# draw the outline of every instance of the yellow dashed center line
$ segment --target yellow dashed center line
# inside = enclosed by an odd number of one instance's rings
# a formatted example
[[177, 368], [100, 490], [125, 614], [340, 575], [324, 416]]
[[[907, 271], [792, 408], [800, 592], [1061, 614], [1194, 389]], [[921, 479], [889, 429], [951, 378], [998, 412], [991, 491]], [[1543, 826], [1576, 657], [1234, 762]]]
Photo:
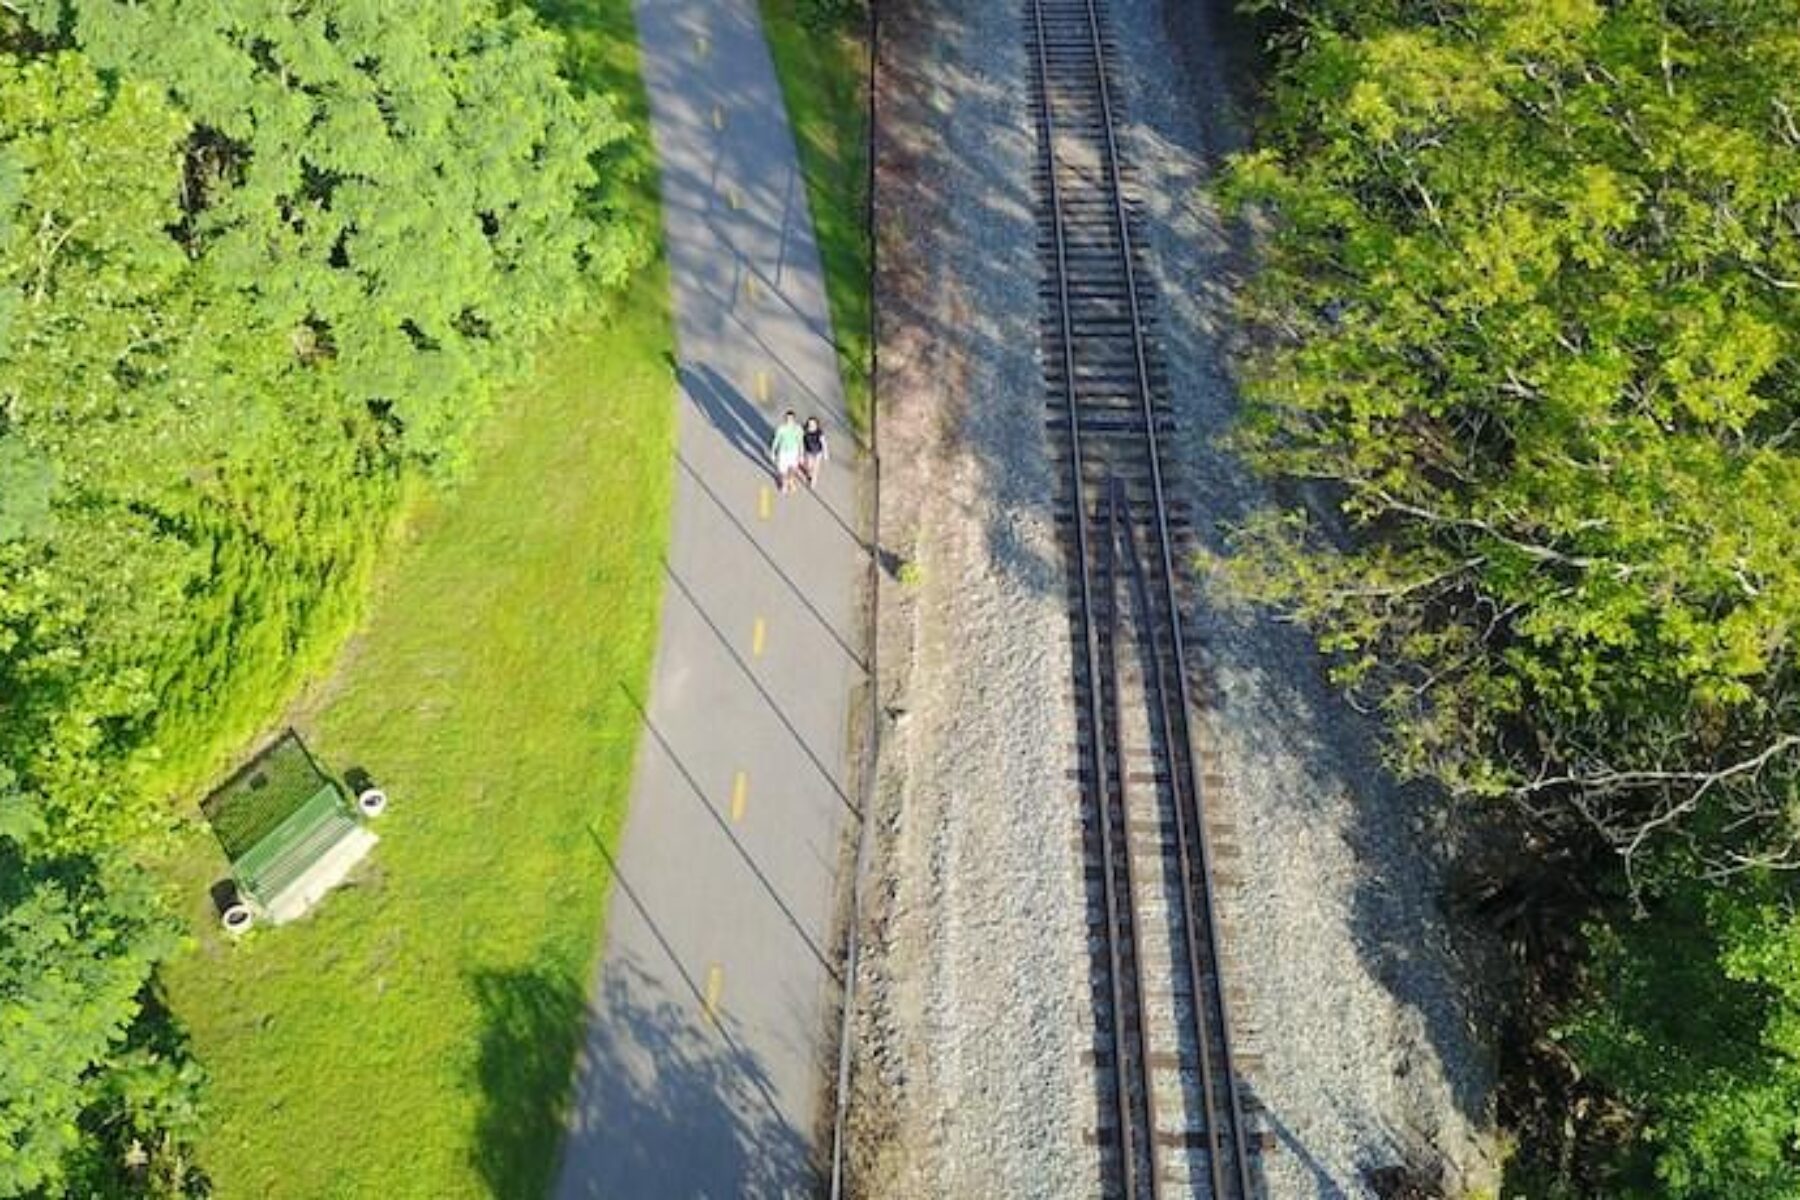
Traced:
[[727, 198], [730, 208], [735, 211], [740, 210], [742, 206], [742, 195], [738, 188], [734, 185], [728, 185], [727, 192]]
[[757, 402], [765, 403], [769, 400], [771, 392], [771, 379], [768, 371], [759, 369], [755, 374], [753, 387]]
[[710, 53], [710, 38], [705, 34], [697, 34], [694, 39], [695, 49], [698, 56], [703, 59], [707, 58]]
[[703, 1002], [703, 1015], [708, 1022], [716, 1024], [718, 1020], [720, 999], [722, 995], [723, 981], [722, 967], [716, 963], [708, 966], [705, 978]]
[[712, 109], [711, 114], [712, 127], [717, 131], [723, 129], [724, 121], [724, 112], [721, 106], [715, 104]]
[[758, 511], [760, 519], [766, 521], [770, 519], [772, 514], [773, 500], [772, 488], [764, 484], [759, 491]]
[[743, 290], [746, 301], [753, 302], [757, 299], [759, 292], [759, 286], [755, 276], [747, 274], [744, 277]]
[[730, 810], [732, 823], [737, 823], [741, 821], [746, 810], [748, 783], [747, 774], [743, 771], [738, 771], [734, 775], [731, 798]]
[[760, 657], [764, 650], [766, 638], [766, 623], [763, 617], [757, 616], [753, 623], [751, 642], [751, 649], [752, 657]]

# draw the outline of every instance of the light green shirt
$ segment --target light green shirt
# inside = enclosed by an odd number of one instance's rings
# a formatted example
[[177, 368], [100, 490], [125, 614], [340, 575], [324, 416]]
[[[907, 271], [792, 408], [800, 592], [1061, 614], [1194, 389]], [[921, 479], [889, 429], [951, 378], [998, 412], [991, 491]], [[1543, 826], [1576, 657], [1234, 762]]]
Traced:
[[802, 443], [802, 427], [797, 423], [784, 423], [776, 427], [771, 445], [771, 454], [777, 459], [799, 456]]

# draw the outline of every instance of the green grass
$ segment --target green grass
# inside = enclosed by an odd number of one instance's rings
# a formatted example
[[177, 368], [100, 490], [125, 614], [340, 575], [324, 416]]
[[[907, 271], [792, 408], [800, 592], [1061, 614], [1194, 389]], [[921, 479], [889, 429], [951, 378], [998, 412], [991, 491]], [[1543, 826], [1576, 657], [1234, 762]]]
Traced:
[[[329, 676], [288, 714], [324, 767], [339, 774], [360, 766], [391, 796], [379, 845], [357, 879], [302, 922], [231, 943], [219, 933], [205, 887], [225, 870], [216, 842], [196, 831], [170, 872], [193, 916], [197, 946], [162, 973], [169, 1000], [209, 1075], [209, 1121], [198, 1154], [222, 1198], [540, 1196], [549, 1183], [604, 914], [608, 857], [622, 826], [639, 724], [630, 695], [644, 695], [655, 641], [674, 437], [666, 268], [658, 261], [603, 315], [576, 321], [481, 430], [468, 472], [451, 492], [417, 495], [384, 562], [366, 621]], [[572, 35], [572, 61], [591, 84], [617, 89], [640, 126], [643, 114], [627, 0], [541, 5], [538, 10]], [[656, 229], [652, 178], [623, 197], [648, 230]]]
[[854, 426], [867, 435], [871, 398], [872, 336], [869, 285], [871, 267], [867, 225], [869, 132], [865, 27], [862, 14], [820, 30], [806, 23], [804, 0], [760, 0], [765, 27], [794, 129], [823, 265], [846, 399]]
[[[213, 1118], [199, 1155], [225, 1197], [537, 1196], [546, 1182], [601, 924], [608, 872], [598, 845], [613, 845], [624, 811], [638, 724], [626, 688], [642, 696], [653, 649], [672, 445], [664, 278], [659, 270], [642, 282], [615, 324], [578, 327], [544, 362], [529, 388], [490, 425], [470, 475], [452, 496], [422, 505], [339, 672], [295, 713], [295, 723], [328, 768], [364, 767], [392, 800], [371, 865], [358, 885], [331, 896], [310, 919], [227, 945], [197, 899], [200, 946], [164, 973], [173, 1005], [210, 1075]], [[217, 850], [194, 865], [219, 872]]]
[[296, 740], [283, 739], [266, 751], [202, 803], [209, 826], [228, 859], [237, 860], [309, 802], [329, 783]]

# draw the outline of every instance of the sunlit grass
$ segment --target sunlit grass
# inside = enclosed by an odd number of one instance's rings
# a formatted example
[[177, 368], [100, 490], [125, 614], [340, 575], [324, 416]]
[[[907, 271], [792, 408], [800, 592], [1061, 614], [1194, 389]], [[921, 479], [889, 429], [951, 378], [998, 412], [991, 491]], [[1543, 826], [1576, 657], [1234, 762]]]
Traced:
[[[204, 888], [225, 869], [217, 847], [197, 834], [170, 874], [194, 917], [198, 946], [162, 973], [173, 1009], [210, 1076], [210, 1118], [199, 1152], [221, 1198], [538, 1196], [550, 1181], [581, 1024], [581, 1001], [596, 961], [607, 888], [606, 857], [622, 826], [638, 726], [630, 695], [643, 695], [654, 646], [670, 492], [673, 421], [666, 269], [658, 262], [604, 316], [585, 317], [558, 339], [482, 430], [468, 472], [450, 492], [418, 498], [384, 564], [366, 622], [328, 677], [290, 715], [326, 769], [364, 768], [392, 799], [377, 848], [357, 879], [302, 922], [230, 943], [218, 933]], [[539, 7], [573, 35], [574, 60], [591, 85], [620, 89], [640, 126], [644, 114], [627, 2]], [[652, 178], [629, 195], [646, 230], [656, 231]]]
[[522, 1000], [505, 994], [504, 980], [561, 981], [578, 997], [593, 965], [607, 879], [597, 842], [611, 846], [623, 816], [638, 724], [626, 690], [642, 695], [654, 642], [672, 447], [661, 277], [646, 279], [618, 322], [575, 329], [489, 431], [469, 479], [451, 496], [419, 512], [388, 568], [370, 618], [334, 675], [294, 721], [328, 769], [365, 768], [392, 798], [363, 881], [330, 897], [310, 919], [229, 945], [207, 926], [198, 949], [165, 972], [174, 1005], [211, 1077], [212, 1120], [201, 1158], [225, 1197], [536, 1195], [556, 1150], [556, 1107], [567, 1085], [580, 1014], [540, 1015], [534, 1043], [511, 1026]]
[[871, 267], [867, 220], [869, 148], [868, 111], [868, 49], [862, 16], [821, 30], [804, 22], [799, 0], [761, 0], [761, 10], [797, 142], [824, 269], [841, 373], [852, 421], [866, 433], [871, 395], [872, 337], [869, 284]]

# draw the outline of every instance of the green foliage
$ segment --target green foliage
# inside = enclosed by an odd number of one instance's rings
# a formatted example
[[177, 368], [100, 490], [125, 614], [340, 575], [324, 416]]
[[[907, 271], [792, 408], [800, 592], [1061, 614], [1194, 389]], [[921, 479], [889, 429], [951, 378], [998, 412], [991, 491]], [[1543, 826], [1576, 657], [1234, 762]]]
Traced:
[[1690, 888], [1657, 905], [1648, 918], [1599, 926], [1592, 931], [1592, 995], [1561, 1034], [1587, 1072], [1642, 1114], [1613, 1194], [1673, 1200], [1784, 1200], [1800, 1192], [1800, 915], [1789, 888], [1760, 879], [1739, 888], [1705, 894]]
[[561, 45], [523, 10], [499, 18], [491, 4], [408, 0], [340, 0], [274, 14], [258, 2], [74, 0], [76, 38], [101, 70], [123, 70], [165, 88], [199, 127], [190, 154], [182, 240], [241, 306], [241, 315], [292, 340], [295, 365], [308, 364], [348, 398], [377, 407], [406, 432], [412, 452], [446, 453], [498, 367], [514, 367], [532, 339], [596, 284], [616, 285], [641, 258], [638, 230], [588, 219], [600, 180], [592, 159], [627, 136], [608, 98], [575, 95], [556, 71]]
[[[58, 480], [48, 515], [29, 522], [37, 535], [0, 542], [0, 691], [9, 697], [8, 720], [0, 725], [0, 763], [10, 764], [45, 800], [47, 815], [78, 850], [105, 844], [86, 835], [87, 819], [73, 811], [117, 790], [101, 780], [93, 749], [103, 722], [137, 719], [153, 704], [142, 662], [179, 611], [194, 564], [191, 549], [159, 534], [158, 509], [165, 506], [173, 463], [205, 465], [208, 436], [229, 428], [230, 407], [188, 381], [220, 374], [182, 254], [165, 230], [179, 216], [180, 146], [188, 125], [151, 86], [124, 84], [110, 92], [80, 55], [64, 53], [29, 62], [0, 57], [0, 151], [21, 169], [21, 184], [0, 250], [0, 292], [14, 298], [13, 318], [0, 357], [0, 412], [11, 463], [29, 462]], [[104, 801], [107, 821], [130, 828], [141, 814]]]
[[1337, 656], [1337, 676], [1390, 721], [1398, 766], [1475, 794], [1516, 797], [1551, 822], [1595, 829], [1631, 859], [1679, 829], [1694, 839], [1680, 869], [1725, 868], [1794, 852], [1800, 718], [1793, 633], [1800, 620], [1800, 454], [1800, 136], [1793, 83], [1800, 60], [1800, 5], [1784, 0], [1724, 4], [1572, 0], [1338, 0], [1306, 5], [1282, 72], [1266, 145], [1233, 164], [1229, 195], [1268, 219], [1267, 262], [1251, 310], [1264, 335], [1246, 370], [1250, 412], [1239, 441], [1264, 469], [1323, 484], [1345, 524], [1267, 513], [1240, 530], [1239, 583], [1301, 614]]
[[818, 34], [844, 27], [865, 13], [864, 0], [793, 0], [795, 8], [803, 25]]
[[[41, 816], [16, 797], [0, 801], [0, 1194], [103, 1194], [109, 1180], [123, 1184], [129, 1168], [121, 1158], [93, 1154], [98, 1147], [121, 1147], [117, 1134], [151, 1138], [164, 1147], [165, 1183], [182, 1182], [165, 1165], [180, 1159], [179, 1140], [193, 1130], [193, 1069], [157, 1055], [132, 1033], [139, 1014], [138, 999], [154, 965], [175, 949], [176, 934], [142, 873], [118, 861], [40, 856], [25, 849], [44, 829]], [[78, 1190], [67, 1176], [72, 1168], [85, 1182]], [[93, 1137], [99, 1127], [109, 1128], [111, 1137]]]
[[[37, 1014], [60, 978], [91, 998], [37, 1038], [4, 1038], [0, 1086], [44, 1086], [39, 1108], [0, 1096], [13, 1156], [0, 1159], [0, 1192], [62, 1181], [85, 1195], [195, 1187], [179, 1130], [193, 1120], [179, 1047], [152, 1050], [138, 1013], [151, 963], [171, 949], [146, 886], [114, 864], [158, 849], [172, 816], [167, 799], [215, 767], [226, 749], [270, 719], [305, 675], [320, 669], [353, 624], [409, 476], [454, 471], [475, 423], [548, 332], [646, 259], [647, 227], [622, 169], [630, 131], [606, 96], [582, 93], [558, 72], [563, 46], [524, 10], [487, 1], [335, 0], [293, 7], [248, 0], [45, 0], [0, 11], [0, 765], [32, 806], [32, 857], [0, 880], [17, 954], [0, 947], [0, 1001], [20, 994]], [[80, 943], [93, 957], [35, 982], [24, 973]]]
[[576, 96], [556, 71], [560, 45], [520, 11], [501, 18], [491, 6], [343, 3], [275, 14], [253, 4], [76, 2], [62, 15], [79, 49], [0, 61], [0, 139], [12, 201], [0, 251], [0, 293], [12, 301], [0, 379], [0, 471], [23, 482], [1, 511], [8, 531], [36, 533], [0, 542], [0, 687], [18, 698], [0, 746], [74, 847], [110, 842], [157, 823], [157, 793], [207, 765], [221, 744], [253, 727], [350, 623], [406, 461], [453, 462], [492, 382], [513, 372], [544, 328], [641, 260], [644, 229], [619, 214], [616, 187], [599, 173], [627, 129], [604, 98]]
[[[1340, 680], [1389, 723], [1397, 766], [1472, 795], [1511, 798], [1551, 831], [1600, 837], [1619, 851], [1647, 920], [1601, 920], [1592, 931], [1590, 973], [1561, 1036], [1583, 1087], [1617, 1103], [1605, 1129], [1586, 1127], [1575, 1174], [1609, 1197], [1758, 1198], [1800, 1194], [1800, 928], [1791, 893], [1753, 868], [1794, 862], [1800, 825], [1800, 679], [1793, 633], [1800, 628], [1800, 227], [1800, 5], [1793, 0], [1451, 0], [1274, 0], [1254, 6], [1288, 14], [1286, 51], [1265, 144], [1233, 163], [1226, 191], [1266, 228], [1267, 263], [1250, 303], [1259, 338], [1246, 370], [1249, 411], [1237, 439], [1262, 469], [1311, 486], [1312, 508], [1262, 513], [1241, 527], [1228, 569], [1241, 589], [1285, 605], [1315, 628]], [[1549, 1161], [1531, 1160], [1549, 1195], [1571, 1182]]]
[[[577, 321], [481, 432], [479, 451], [455, 494], [416, 509], [408, 542], [387, 569], [353, 653], [294, 721], [323, 762], [363, 764], [393, 799], [368, 879], [337, 894], [305, 921], [231, 945], [217, 928], [201, 930], [202, 948], [164, 970], [171, 1003], [210, 1074], [212, 1115], [198, 1150], [221, 1195], [303, 1200], [324, 1196], [463, 1198], [544, 1195], [554, 1170], [562, 1099], [571, 1074], [611, 874], [607, 861], [622, 826], [640, 720], [631, 697], [645, 695], [663, 577], [675, 416], [663, 354], [672, 348], [665, 273], [655, 269], [630, 290], [615, 319]], [[189, 895], [218, 873], [217, 843], [195, 835], [182, 865]], [[526, 995], [574, 1002], [517, 1005], [489, 983], [502, 978], [542, 983]]]
[[50, 499], [55, 479], [55, 472], [47, 461], [21, 444], [8, 440], [0, 442], [0, 542], [46, 533], [50, 524]]

